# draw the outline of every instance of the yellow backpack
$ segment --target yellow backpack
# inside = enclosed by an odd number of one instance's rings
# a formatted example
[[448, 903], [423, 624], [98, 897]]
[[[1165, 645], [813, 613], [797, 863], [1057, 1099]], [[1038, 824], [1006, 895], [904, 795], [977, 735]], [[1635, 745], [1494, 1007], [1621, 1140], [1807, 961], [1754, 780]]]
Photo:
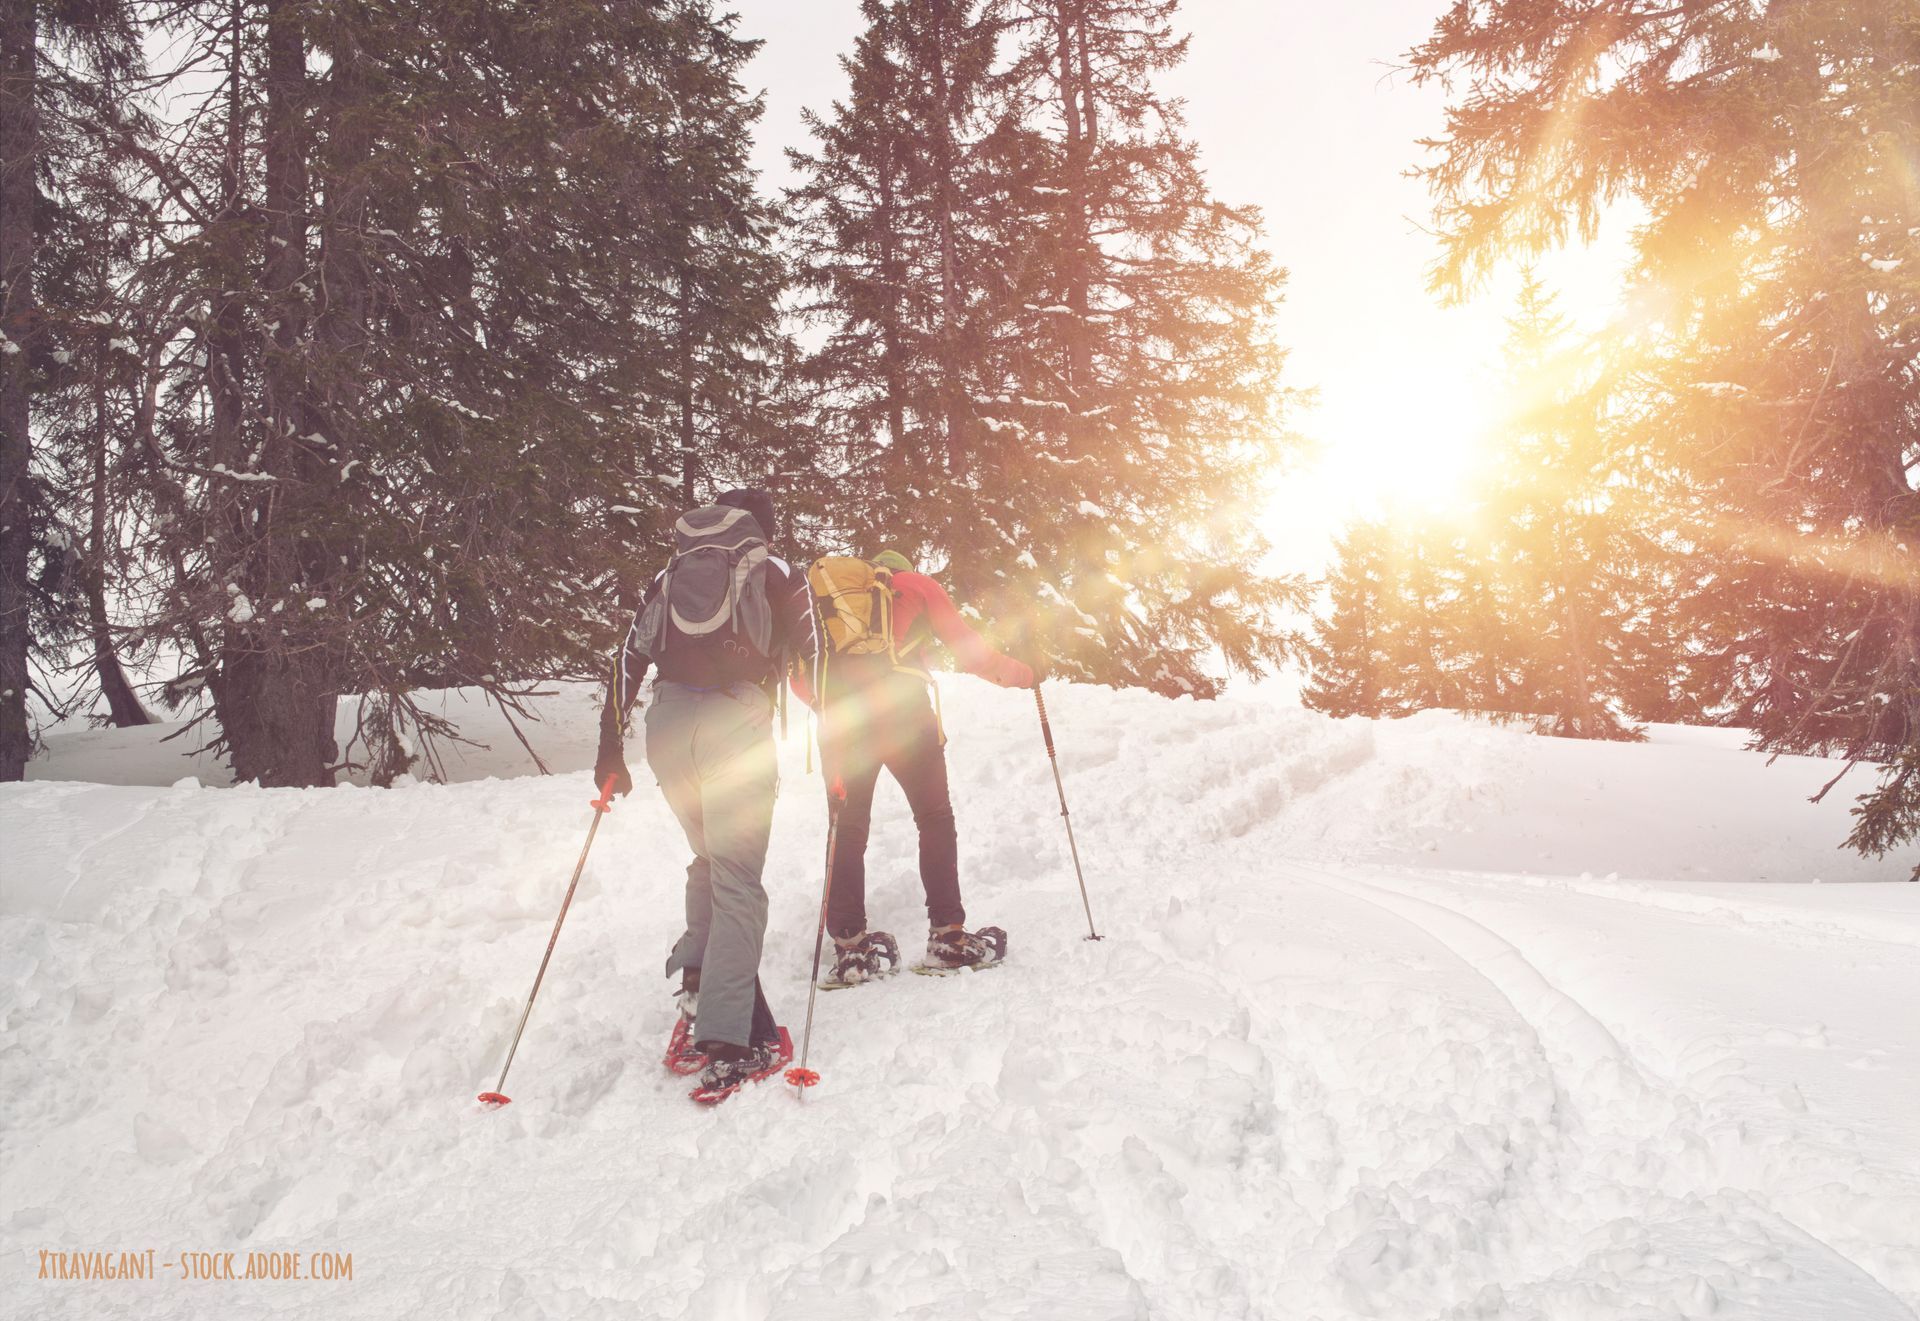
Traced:
[[833, 656], [885, 654], [898, 663], [893, 641], [891, 571], [851, 556], [829, 556], [816, 559], [807, 572], [827, 648]]
[[808, 569], [808, 579], [823, 637], [815, 677], [815, 692], [823, 694], [829, 657], [885, 655], [894, 668], [926, 681], [932, 691], [936, 724], [942, 746], [946, 742], [937, 685], [928, 670], [903, 658], [918, 646], [919, 637], [898, 649], [894, 643], [892, 570], [851, 556], [827, 556], [816, 559]]

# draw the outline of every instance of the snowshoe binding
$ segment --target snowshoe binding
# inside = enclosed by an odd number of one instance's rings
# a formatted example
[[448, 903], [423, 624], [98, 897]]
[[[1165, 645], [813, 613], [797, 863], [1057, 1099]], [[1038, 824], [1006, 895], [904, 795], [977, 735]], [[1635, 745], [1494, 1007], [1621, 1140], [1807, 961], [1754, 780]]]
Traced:
[[692, 1100], [701, 1105], [716, 1105], [746, 1085], [761, 1081], [780, 1072], [793, 1058], [793, 1046], [787, 1028], [779, 1027], [776, 1040], [744, 1049], [730, 1048], [707, 1055], [697, 1084], [689, 1094]]
[[822, 990], [838, 990], [891, 975], [899, 970], [900, 958], [897, 943], [891, 934], [884, 932], [863, 932], [844, 941], [835, 936], [836, 955], [833, 970], [819, 984]]
[[1008, 943], [1007, 933], [999, 927], [989, 927], [971, 933], [958, 926], [930, 930], [924, 961], [914, 966], [913, 971], [922, 975], [943, 976], [995, 966], [1005, 959]]
[[663, 1062], [668, 1070], [680, 1076], [689, 1076], [700, 1071], [707, 1063], [707, 1056], [695, 1047], [692, 1032], [696, 1015], [698, 994], [697, 990], [683, 989], [675, 994], [679, 1002], [679, 1011]]

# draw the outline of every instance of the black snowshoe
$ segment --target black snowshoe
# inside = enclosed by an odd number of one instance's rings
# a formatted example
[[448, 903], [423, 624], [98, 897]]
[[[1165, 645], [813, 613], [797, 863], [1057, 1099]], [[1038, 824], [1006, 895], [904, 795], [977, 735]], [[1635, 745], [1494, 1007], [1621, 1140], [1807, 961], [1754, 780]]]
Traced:
[[822, 990], [842, 989], [891, 975], [898, 970], [900, 963], [898, 946], [893, 936], [885, 932], [864, 932], [844, 941], [834, 938], [836, 950], [834, 967], [829, 975], [819, 983]]
[[930, 930], [924, 962], [914, 965], [913, 971], [923, 975], [946, 975], [995, 966], [1005, 959], [1008, 943], [1007, 933], [999, 927], [988, 927], [975, 932], [968, 932], [957, 926]]

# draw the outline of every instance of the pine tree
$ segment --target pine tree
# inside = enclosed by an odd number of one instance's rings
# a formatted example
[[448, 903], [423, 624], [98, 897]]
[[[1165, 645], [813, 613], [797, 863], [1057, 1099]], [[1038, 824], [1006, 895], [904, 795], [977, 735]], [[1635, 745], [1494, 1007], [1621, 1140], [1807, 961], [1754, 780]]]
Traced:
[[1462, 709], [1501, 718], [1535, 712], [1537, 704], [1532, 690], [1530, 649], [1516, 631], [1515, 620], [1519, 617], [1513, 575], [1504, 572], [1496, 553], [1497, 538], [1478, 520], [1469, 518], [1462, 526], [1435, 531], [1434, 552], [1444, 566], [1451, 591], [1440, 612], [1439, 631], [1453, 671], [1457, 699]]
[[1464, 705], [1465, 675], [1473, 660], [1459, 652], [1451, 626], [1458, 597], [1457, 563], [1449, 537], [1430, 524], [1408, 520], [1397, 524], [1385, 546], [1387, 582], [1391, 585], [1381, 636], [1383, 667], [1388, 678], [1383, 688], [1390, 713], [1398, 715], [1433, 709], [1456, 709]]
[[29, 428], [31, 379], [38, 343], [32, 262], [37, 205], [37, 173], [40, 161], [38, 83], [39, 14], [34, 3], [9, 3], [0, 17], [0, 336], [0, 483], [0, 780], [22, 780], [31, 745], [27, 714], [30, 589], [32, 446]]
[[1334, 561], [1326, 583], [1329, 613], [1319, 621], [1306, 651], [1310, 677], [1302, 692], [1303, 704], [1337, 718], [1352, 716], [1378, 718], [1388, 713], [1385, 640], [1392, 589], [1388, 576], [1387, 532], [1379, 523], [1361, 521], [1348, 526], [1336, 541]]
[[679, 55], [667, 69], [675, 105], [666, 133], [656, 147], [661, 231], [655, 241], [662, 259], [655, 280], [670, 301], [659, 320], [665, 332], [663, 380], [655, 392], [666, 400], [683, 505], [698, 503], [702, 474], [722, 482], [762, 480], [779, 466], [764, 460], [780, 438], [767, 424], [766, 408], [784, 348], [777, 311], [788, 271], [773, 243], [780, 215], [758, 192], [749, 160], [752, 127], [762, 114], [762, 102], [745, 94], [738, 74], [760, 44], [733, 35], [734, 18], [716, 16], [712, 0], [674, 0], [683, 35]]
[[1172, 3], [869, 3], [867, 29], [849, 60], [850, 97], [813, 123], [818, 149], [795, 160], [808, 177], [793, 199], [807, 222], [803, 267], [827, 340], [811, 364], [826, 428], [844, 455], [833, 480], [851, 509], [845, 531], [855, 543], [895, 542], [944, 570], [959, 594], [1019, 636], [1042, 631], [1067, 669], [1107, 681], [1209, 695], [1218, 688], [1205, 666], [1211, 652], [1241, 671], [1275, 663], [1288, 649], [1274, 615], [1306, 595], [1298, 580], [1260, 578], [1253, 496], [1286, 441], [1277, 419], [1283, 397], [1268, 322], [1282, 278], [1259, 248], [1259, 215], [1219, 204], [1208, 191], [1176, 106], [1154, 92], [1153, 75], [1182, 59], [1184, 44], [1169, 33]]
[[979, 220], [985, 197], [1000, 186], [992, 145], [1005, 130], [1004, 87], [991, 76], [1005, 7], [996, 0], [864, 0], [865, 29], [844, 61], [850, 94], [825, 117], [808, 112], [814, 151], [789, 153], [804, 179], [791, 195], [800, 224], [800, 276], [808, 293], [801, 310], [826, 336], [803, 370], [817, 397], [821, 427], [836, 442], [827, 457], [838, 534], [859, 546], [896, 542], [918, 551], [943, 545], [951, 504], [947, 481], [966, 472], [973, 397], [980, 389], [984, 342], [1005, 298], [993, 292], [1009, 254], [987, 241]]
[[117, 346], [107, 333], [98, 283], [110, 278], [119, 216], [129, 202], [114, 171], [114, 145], [100, 130], [140, 66], [139, 48], [127, 6], [105, 0], [24, 0], [6, 5], [0, 21], [0, 779], [21, 779], [34, 740], [26, 713], [34, 660], [64, 665], [64, 648], [83, 635], [94, 643], [94, 661], [115, 719], [128, 723], [142, 716], [107, 636], [100, 568], [106, 555], [102, 481], [88, 482], [94, 512], [89, 539], [61, 515], [62, 470], [93, 446], [89, 464], [97, 470], [106, 460], [100, 421]]
[[[1084, 673], [1172, 693], [1217, 691], [1205, 655], [1217, 651], [1230, 669], [1254, 671], [1283, 659], [1289, 642], [1273, 621], [1282, 607], [1305, 608], [1303, 582], [1260, 577], [1254, 494], [1288, 442], [1280, 423], [1282, 354], [1270, 339], [1270, 320], [1284, 278], [1262, 249], [1259, 211], [1225, 205], [1209, 191], [1178, 105], [1155, 89], [1156, 76], [1184, 60], [1186, 41], [1173, 33], [1174, 0], [1028, 0], [1014, 14], [1016, 102], [1029, 108], [995, 226], [1010, 261], [1009, 317], [996, 328], [998, 385], [989, 385], [969, 483], [978, 493], [970, 527], [956, 527], [956, 572], [985, 588], [990, 571], [1005, 602], [1065, 594], [1050, 641]], [[1005, 545], [1025, 546], [1038, 566], [1004, 566]]]
[[[1671, 634], [1652, 627], [1648, 579], [1664, 562], [1638, 527], [1639, 507], [1612, 461], [1604, 409], [1605, 384], [1577, 347], [1544, 286], [1529, 274], [1510, 325], [1505, 393], [1514, 403], [1502, 427], [1488, 441], [1475, 488], [1480, 496], [1463, 519], [1397, 511], [1389, 524], [1361, 524], [1342, 541], [1333, 579], [1335, 613], [1321, 628], [1314, 658], [1337, 678], [1309, 691], [1309, 705], [1353, 709], [1334, 694], [1353, 675], [1362, 635], [1371, 674], [1372, 714], [1401, 714], [1436, 708], [1527, 718], [1536, 730], [1563, 736], [1618, 739], [1638, 737], [1621, 715], [1634, 703], [1661, 706], [1648, 679], [1671, 674], [1679, 650]], [[1368, 587], [1363, 612], [1353, 598], [1360, 583]]]
[[[32, 649], [41, 694], [56, 717], [103, 699], [106, 721], [118, 726], [145, 724], [149, 718], [120, 659], [129, 638], [108, 598], [124, 567], [125, 501], [120, 498], [133, 418], [140, 406], [141, 363], [131, 351], [134, 341], [119, 329], [121, 283], [141, 249], [156, 240], [120, 135], [145, 83], [136, 26], [128, 6], [90, 3], [82, 13], [51, 11], [53, 40], [43, 50], [41, 137], [45, 159], [38, 198], [33, 273], [42, 350], [35, 365], [34, 403]], [[85, 670], [92, 681], [65, 681]]]
[[1630, 194], [1647, 214], [1635, 237], [1644, 326], [1634, 345], [1648, 386], [1640, 444], [1678, 490], [1666, 507], [1687, 512], [1686, 549], [1704, 563], [1692, 609], [1734, 690], [1721, 696], [1768, 751], [1825, 751], [1884, 766], [1880, 786], [1860, 799], [1850, 845], [1878, 854], [1919, 832], [1920, 643], [1920, 331], [1920, 198], [1911, 187], [1914, 85], [1920, 77], [1920, 14], [1908, 0], [1767, 0], [1766, 4], [1654, 6], [1539, 0], [1488, 7], [1460, 0], [1412, 57], [1417, 77], [1461, 87], [1430, 170], [1446, 252], [1436, 276], [1443, 289], [1467, 288], [1496, 261], [1593, 232], [1606, 201]]
[[[413, 701], [416, 689], [471, 686], [514, 716], [539, 680], [595, 672], [611, 625], [605, 582], [631, 565], [636, 537], [659, 525], [695, 461], [715, 474], [757, 462], [754, 436], [730, 425], [776, 352], [768, 213], [752, 196], [743, 143], [756, 108], [734, 77], [748, 50], [704, 2], [503, 8], [455, 1], [407, 8], [276, 0], [264, 6], [180, 6], [182, 131], [148, 149], [149, 178], [177, 238], [135, 272], [156, 406], [138, 429], [150, 534], [139, 547], [148, 629], [187, 657], [172, 692], [208, 691], [237, 776], [272, 784], [322, 784], [357, 757], [387, 779], [453, 727]], [[362, 695], [355, 739], [334, 747], [335, 704]], [[681, 449], [690, 410], [698, 456]]]
[[1611, 739], [1638, 737], [1617, 711], [1622, 682], [1616, 671], [1627, 623], [1623, 612], [1635, 595], [1622, 511], [1610, 502], [1601, 401], [1594, 396], [1593, 373], [1570, 343], [1571, 329], [1541, 281], [1529, 270], [1521, 287], [1507, 345], [1507, 398], [1515, 401], [1488, 463], [1480, 530], [1492, 573], [1504, 580], [1504, 630], [1512, 650], [1525, 649], [1519, 670], [1540, 730], [1563, 736]]

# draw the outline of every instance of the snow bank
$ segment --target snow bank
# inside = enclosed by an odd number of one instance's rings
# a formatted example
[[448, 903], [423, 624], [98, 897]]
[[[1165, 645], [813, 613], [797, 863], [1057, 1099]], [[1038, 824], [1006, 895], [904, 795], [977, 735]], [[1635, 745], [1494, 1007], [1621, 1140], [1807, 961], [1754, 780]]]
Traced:
[[[1061, 731], [1065, 753], [1085, 772], [1128, 762], [1138, 771], [1120, 776], [1125, 797], [1109, 815], [1123, 836], [1133, 815], [1160, 807], [1199, 814], [1200, 837], [1213, 841], [1269, 829], [1290, 853], [1331, 861], [1390, 860], [1427, 867], [1534, 874], [1688, 880], [1849, 881], [1903, 879], [1913, 861], [1865, 860], [1839, 847], [1849, 828], [1848, 810], [1873, 773], [1860, 767], [1819, 805], [1804, 801], [1839, 770], [1840, 762], [1802, 756], [1768, 760], [1745, 750], [1741, 731], [1653, 725], [1650, 744], [1597, 743], [1539, 737], [1437, 711], [1397, 721], [1330, 720], [1300, 709], [1279, 684], [1241, 687], [1222, 701], [1206, 702], [1075, 686], [1064, 690], [1083, 723]], [[28, 769], [28, 779], [165, 787], [187, 776], [208, 787], [232, 784], [227, 767], [196, 751], [205, 730], [174, 738], [178, 724], [142, 728], [56, 731]], [[429, 708], [456, 721], [472, 745], [441, 744], [451, 783], [535, 775], [536, 767], [500, 712], [470, 689], [433, 695]], [[972, 761], [992, 778], [1003, 763], [1031, 768], [1041, 750], [1021, 699], [951, 675], [941, 682], [957, 727], [982, 743]], [[589, 770], [593, 762], [602, 693], [595, 685], [555, 685], [521, 726], [533, 748], [556, 774]], [[805, 710], [794, 704], [789, 755], [799, 775]], [[351, 704], [342, 703], [336, 738], [346, 748], [354, 733]]]
[[[530, 737], [565, 775], [532, 778], [510, 734], [452, 767], [462, 784], [318, 792], [204, 789], [155, 730], [56, 736], [37, 783], [0, 787], [4, 833], [0, 1277], [23, 1312], [60, 1318], [208, 1316], [1322, 1318], [1910, 1317], [1920, 1297], [1920, 1028], [1920, 886], [1837, 884], [1890, 873], [1833, 852], [1845, 804], [1805, 805], [1800, 773], [1684, 730], [1641, 746], [1574, 746], [1436, 716], [1383, 725], [1322, 720], [1256, 688], [1212, 704], [1067, 686], [1048, 698], [1103, 942], [1088, 942], [1030, 698], [964, 680], [943, 683], [969, 917], [1011, 930], [1012, 962], [986, 975], [896, 981], [821, 998], [813, 1057], [825, 1080], [803, 1100], [769, 1085], [705, 1112], [658, 1065], [673, 1012], [660, 966], [676, 930], [684, 843], [650, 786], [608, 816], [508, 1086], [514, 1106], [481, 1112], [586, 826], [594, 695], [564, 691]], [[765, 978], [777, 1014], [798, 1026], [817, 904], [823, 815], [795, 721], [776, 818]], [[350, 1251], [352, 1281], [41, 1281], [40, 1251]], [[920, 910], [911, 823], [896, 790], [884, 786], [869, 857], [871, 917], [917, 953]]]

